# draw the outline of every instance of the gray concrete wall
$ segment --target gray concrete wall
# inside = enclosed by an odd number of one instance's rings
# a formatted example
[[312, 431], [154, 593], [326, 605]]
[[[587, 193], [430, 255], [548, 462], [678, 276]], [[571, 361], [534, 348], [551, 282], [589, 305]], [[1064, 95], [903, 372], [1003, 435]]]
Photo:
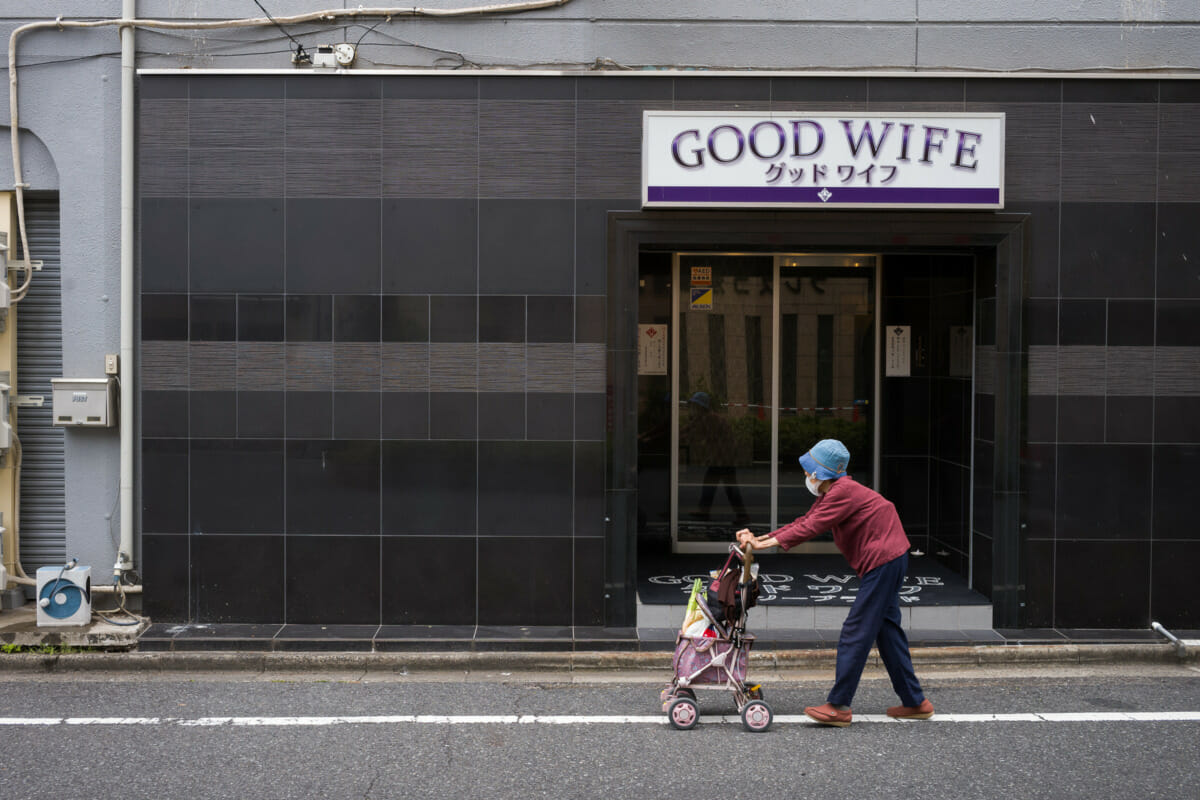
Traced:
[[[447, 19], [395, 18], [367, 31], [377, 21], [293, 26], [288, 31], [311, 51], [319, 43], [361, 40], [359, 68], [489, 68], [771, 70], [1022, 71], [1191, 71], [1200, 69], [1200, 1], [1147, 0], [803, 0], [701, 1], [573, 0], [560, 7], [517, 15]], [[18, 51], [22, 141], [27, 142], [25, 178], [33, 188], [60, 191], [62, 224], [64, 373], [69, 376], [100, 376], [105, 353], [119, 350], [119, 39], [116, 29], [40, 31], [20, 39]], [[118, 437], [115, 430], [67, 432], [67, 551], [104, 572], [116, 553], [108, 532], [118, 484]], [[140, 68], [290, 69], [291, 42], [275, 27], [223, 31], [138, 33]], [[5, 42], [14, 26], [37, 19], [119, 17], [121, 0], [7, 0], [0, 12], [0, 34]], [[213, 20], [254, 16], [258, 9], [244, 0], [142, 0], [140, 18]], [[294, 0], [263, 0], [274, 16], [360, 4]], [[457, 8], [478, 3], [471, 0], [429, 0], [426, 8]], [[12, 167], [0, 156], [0, 189], [12, 185]], [[8, 108], [9, 87], [0, 83], [0, 107]]]

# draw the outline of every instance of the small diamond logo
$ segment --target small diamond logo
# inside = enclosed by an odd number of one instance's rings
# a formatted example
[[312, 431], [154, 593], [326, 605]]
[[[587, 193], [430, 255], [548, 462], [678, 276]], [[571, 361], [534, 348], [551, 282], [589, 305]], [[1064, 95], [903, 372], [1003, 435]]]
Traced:
[[828, 188], [824, 188], [818, 193], [818, 197], [824, 202], [827, 202], [832, 195]]

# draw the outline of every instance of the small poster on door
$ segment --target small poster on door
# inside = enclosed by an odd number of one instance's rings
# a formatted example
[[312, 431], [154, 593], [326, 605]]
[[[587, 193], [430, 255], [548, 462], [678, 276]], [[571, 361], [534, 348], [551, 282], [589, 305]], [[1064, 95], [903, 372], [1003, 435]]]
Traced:
[[638, 351], [638, 375], [666, 375], [668, 362], [667, 343], [668, 326], [664, 324], [639, 324]]
[[692, 311], [711, 311], [713, 306], [713, 292], [712, 288], [696, 288], [692, 287], [690, 291], [691, 302], [690, 307]]
[[911, 326], [905, 325], [901, 326], [891, 325], [886, 330], [885, 367], [885, 377], [906, 377], [911, 375], [910, 345], [911, 335]]

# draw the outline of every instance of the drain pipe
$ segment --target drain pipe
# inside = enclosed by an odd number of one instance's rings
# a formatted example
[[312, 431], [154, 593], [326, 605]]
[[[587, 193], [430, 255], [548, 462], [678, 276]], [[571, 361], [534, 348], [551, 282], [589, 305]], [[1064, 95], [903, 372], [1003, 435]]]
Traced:
[[134, 309], [134, 92], [136, 65], [135, 27], [131, 22], [136, 19], [136, 0], [122, 0], [121, 51], [121, 118], [120, 125], [121, 147], [120, 226], [120, 342], [118, 371], [120, 392], [119, 405], [120, 467], [119, 489], [120, 503], [120, 543], [114, 570], [114, 582], [119, 582], [124, 573], [133, 568], [134, 472]]
[[1175, 647], [1177, 655], [1182, 658], [1186, 655], [1186, 647], [1183, 641], [1174, 635], [1157, 621], [1152, 621], [1151, 628], [1155, 631], [1169, 640]]

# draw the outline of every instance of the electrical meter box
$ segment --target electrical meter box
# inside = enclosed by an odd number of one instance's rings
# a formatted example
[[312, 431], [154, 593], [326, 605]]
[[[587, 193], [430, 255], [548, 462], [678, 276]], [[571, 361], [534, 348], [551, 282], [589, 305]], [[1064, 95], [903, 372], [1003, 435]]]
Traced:
[[51, 378], [53, 406], [53, 425], [67, 427], [113, 427], [116, 423], [116, 381], [112, 376], [105, 378]]

